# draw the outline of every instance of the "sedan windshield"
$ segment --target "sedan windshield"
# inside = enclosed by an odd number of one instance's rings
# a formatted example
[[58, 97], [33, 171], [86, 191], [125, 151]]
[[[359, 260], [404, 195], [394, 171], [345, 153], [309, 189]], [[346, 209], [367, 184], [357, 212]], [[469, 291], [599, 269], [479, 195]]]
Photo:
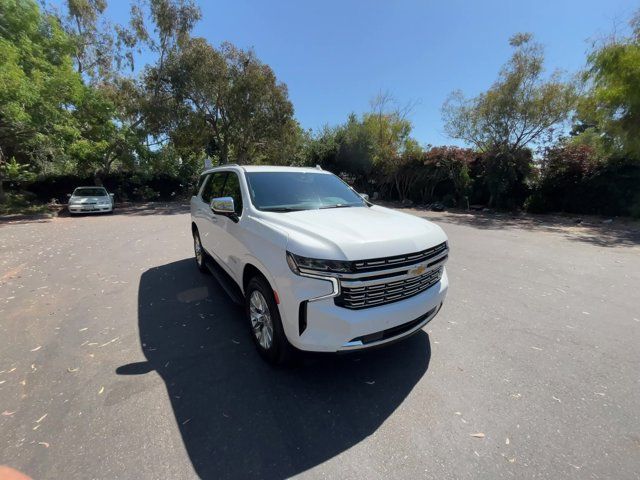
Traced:
[[335, 175], [324, 173], [302, 172], [247, 172], [246, 176], [252, 201], [256, 208], [267, 211], [279, 211], [284, 212], [327, 208], [360, 207], [366, 206], [364, 200], [344, 182]]
[[72, 195], [75, 197], [88, 197], [107, 196], [107, 191], [103, 188], [86, 188], [76, 188]]

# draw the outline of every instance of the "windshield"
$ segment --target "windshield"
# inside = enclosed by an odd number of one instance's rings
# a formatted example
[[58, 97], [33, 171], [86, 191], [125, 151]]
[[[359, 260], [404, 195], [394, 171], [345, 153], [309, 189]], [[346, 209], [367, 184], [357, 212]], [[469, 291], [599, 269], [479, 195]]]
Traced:
[[246, 176], [252, 201], [256, 208], [267, 211], [293, 211], [326, 208], [359, 207], [367, 206], [364, 200], [345, 183], [335, 175], [324, 173], [300, 172], [247, 172]]
[[76, 188], [72, 195], [75, 197], [88, 197], [103, 196], [107, 196], [107, 191], [103, 188], [97, 188], [84, 187], [80, 188]]

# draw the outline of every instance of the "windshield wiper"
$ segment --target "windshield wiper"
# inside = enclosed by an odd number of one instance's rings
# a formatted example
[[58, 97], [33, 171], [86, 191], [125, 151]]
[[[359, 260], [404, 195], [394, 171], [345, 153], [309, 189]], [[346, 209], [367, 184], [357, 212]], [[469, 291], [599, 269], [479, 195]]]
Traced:
[[332, 205], [322, 206], [318, 208], [320, 209], [324, 209], [343, 208], [347, 208], [352, 207], [355, 205], [345, 204], [334, 204], [336, 205]]
[[261, 208], [262, 211], [275, 212], [289, 212], [300, 211], [305, 210], [301, 208], [281, 207], [267, 207], [265, 208]]

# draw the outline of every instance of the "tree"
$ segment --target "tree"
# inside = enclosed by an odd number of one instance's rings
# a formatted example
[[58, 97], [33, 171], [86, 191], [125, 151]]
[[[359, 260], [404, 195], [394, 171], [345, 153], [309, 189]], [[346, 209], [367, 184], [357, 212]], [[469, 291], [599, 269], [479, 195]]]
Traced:
[[381, 92], [370, 101], [371, 111], [363, 115], [363, 124], [370, 133], [374, 143], [373, 163], [378, 175], [378, 183], [382, 185], [391, 185], [401, 200], [405, 200], [417, 177], [411, 174], [409, 165], [417, 166], [417, 157], [421, 154], [421, 149], [418, 144], [411, 136], [412, 124], [407, 118], [415, 105], [413, 101], [402, 107], [389, 92]]
[[79, 171], [93, 171], [99, 176], [108, 174], [116, 163], [126, 166], [143, 157], [148, 157], [150, 148], [165, 143], [165, 138], [150, 140], [150, 130], [159, 111], [172, 102], [159, 88], [161, 82], [156, 78], [144, 85], [131, 75], [134, 65], [134, 54], [143, 47], [157, 56], [153, 71], [160, 78], [164, 75], [166, 60], [170, 52], [178, 50], [189, 37], [191, 30], [200, 17], [200, 11], [192, 0], [132, 0], [129, 25], [112, 24], [103, 17], [107, 4], [106, 0], [66, 0], [67, 13], [58, 16], [67, 33], [73, 41], [74, 49], [73, 53], [76, 69], [89, 83], [83, 100], [74, 112], [83, 127], [82, 138], [70, 150], [76, 159]]
[[152, 68], [147, 73], [147, 79], [161, 81], [157, 88], [171, 97], [164, 107], [156, 111], [158, 120], [153, 129], [154, 133], [168, 135], [176, 144], [191, 145], [194, 150], [206, 151], [221, 163], [232, 161], [239, 163], [260, 163], [266, 161], [285, 162], [279, 155], [296, 142], [300, 130], [293, 118], [293, 106], [289, 100], [286, 85], [279, 83], [270, 67], [259, 61], [254, 52], [241, 50], [226, 42], [218, 51], [203, 38], [194, 38], [187, 41], [181, 50], [171, 52], [166, 59], [166, 75], [161, 75]]
[[[30, 0], [0, 0], [0, 101], [0, 172], [6, 171], [5, 164], [12, 156], [20, 163], [31, 165], [32, 170], [45, 168], [48, 163], [64, 157], [66, 145], [77, 137], [80, 132], [71, 112], [82, 96], [82, 84], [80, 76], [73, 70], [71, 55], [73, 48], [70, 40], [53, 16], [41, 12], [36, 3]], [[1, 186], [3, 182], [0, 177], [0, 200], [4, 197]]]
[[554, 127], [567, 119], [575, 104], [575, 90], [572, 84], [561, 82], [559, 73], [554, 73], [548, 80], [543, 77], [544, 57], [542, 47], [532, 41], [532, 34], [515, 34], [510, 40], [510, 44], [514, 49], [512, 56], [505, 66], [501, 69], [498, 80], [485, 92], [472, 99], [465, 99], [461, 92], [453, 92], [443, 106], [442, 112], [446, 132], [453, 138], [462, 140], [474, 146], [482, 152], [497, 151], [513, 153], [538, 142], [552, 131]]
[[435, 192], [437, 187], [444, 182], [449, 182], [452, 187], [452, 195], [456, 203], [468, 207], [468, 200], [471, 188], [471, 181], [470, 177], [469, 166], [476, 156], [472, 150], [453, 146], [444, 146], [440, 147], [432, 147], [425, 151], [422, 158], [424, 167], [424, 172], [422, 176], [422, 181], [425, 187], [425, 191], [422, 197], [426, 196], [431, 201], [435, 200]]
[[527, 173], [532, 171], [532, 156], [529, 147], [553, 138], [555, 128], [567, 119], [574, 108], [576, 97], [574, 85], [561, 81], [558, 71], [545, 80], [543, 74], [544, 57], [542, 47], [532, 41], [532, 34], [521, 34], [513, 35], [509, 42], [515, 51], [500, 72], [498, 80], [487, 91], [472, 99], [465, 99], [460, 92], [454, 92], [445, 103], [442, 111], [446, 131], [451, 137], [465, 141], [483, 153], [484, 181], [489, 193], [489, 205], [506, 206], [513, 201], [508, 198], [511, 193], [524, 191]]
[[[617, 38], [613, 37], [594, 49], [588, 57], [588, 67], [583, 77], [590, 89], [580, 103], [578, 118], [582, 132], [577, 131], [579, 137], [586, 137], [586, 141], [593, 145], [596, 136], [609, 153], [631, 156], [636, 159], [640, 159], [640, 10], [630, 22], [631, 33], [628, 37]], [[581, 138], [577, 142], [584, 143]]]

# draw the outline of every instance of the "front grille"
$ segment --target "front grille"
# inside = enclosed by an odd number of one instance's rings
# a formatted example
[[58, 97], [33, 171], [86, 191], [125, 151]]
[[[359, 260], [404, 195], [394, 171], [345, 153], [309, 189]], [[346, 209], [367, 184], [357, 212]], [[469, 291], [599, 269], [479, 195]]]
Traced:
[[447, 242], [442, 243], [429, 249], [409, 254], [389, 257], [363, 260], [353, 262], [353, 269], [357, 272], [365, 272], [381, 270], [398, 267], [406, 266], [422, 262], [435, 257], [447, 250]]
[[426, 290], [437, 283], [441, 278], [443, 271], [443, 267], [427, 271], [421, 275], [400, 280], [359, 287], [342, 286], [340, 295], [335, 298], [336, 305], [351, 309], [361, 309], [396, 302], [418, 294]]

